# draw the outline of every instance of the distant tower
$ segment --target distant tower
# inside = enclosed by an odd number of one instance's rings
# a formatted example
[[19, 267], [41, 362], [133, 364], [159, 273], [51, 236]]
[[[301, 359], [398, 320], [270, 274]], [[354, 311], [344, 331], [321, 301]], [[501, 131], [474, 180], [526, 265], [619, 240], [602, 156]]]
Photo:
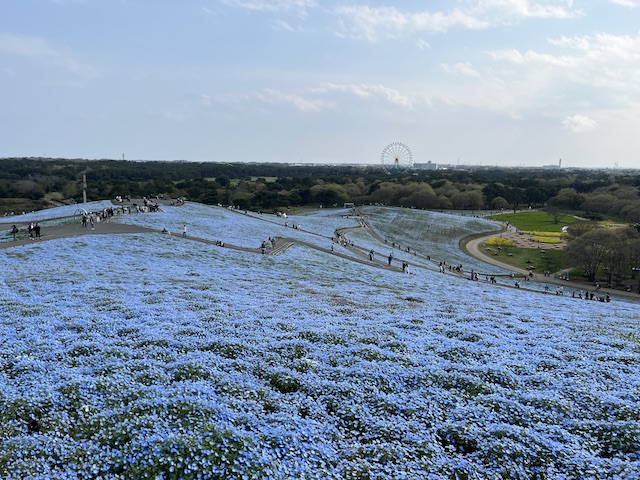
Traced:
[[86, 178], [86, 174], [83, 174], [83, 203], [87, 203], [87, 196], [86, 191], [87, 187]]
[[559, 161], [558, 168], [561, 169], [562, 167], [562, 159], [559, 159]]

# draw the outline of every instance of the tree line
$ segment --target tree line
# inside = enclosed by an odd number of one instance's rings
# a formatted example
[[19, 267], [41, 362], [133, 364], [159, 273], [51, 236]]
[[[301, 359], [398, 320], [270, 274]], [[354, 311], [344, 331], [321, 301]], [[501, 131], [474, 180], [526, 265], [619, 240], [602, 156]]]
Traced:
[[[597, 228], [597, 224], [592, 222], [570, 229], [574, 237], [565, 248], [563, 257], [566, 265], [577, 268], [583, 272], [586, 279], [593, 283], [600, 278], [608, 285], [618, 286], [622, 284], [628, 279], [634, 280], [640, 273], [640, 224], [633, 227]], [[638, 285], [638, 293], [640, 293], [640, 285]]]
[[640, 171], [631, 171], [489, 168], [438, 170], [415, 169], [402, 173], [390, 175], [379, 166], [301, 165], [262, 163], [171, 162], [147, 161], [17, 158], [0, 159], [0, 199], [21, 198], [37, 202], [47, 198], [61, 201], [82, 200], [82, 177], [86, 175], [87, 185], [86, 195], [89, 201], [128, 195], [135, 197], [165, 195], [210, 204], [232, 204], [244, 209], [261, 209], [266, 211], [323, 204], [327, 206], [340, 205], [346, 202], [369, 204], [373, 203], [427, 209], [500, 210], [554, 206], [565, 211], [578, 211], [590, 218], [613, 216], [632, 223], [640, 222]]
[[[271, 163], [178, 162], [106, 160], [19, 158], [0, 158], [0, 215], [13, 211], [18, 201], [29, 210], [47, 207], [49, 200], [64, 202], [83, 201], [82, 179], [86, 176], [88, 201], [127, 196], [137, 198], [162, 196], [212, 204], [234, 205], [242, 209], [272, 212], [293, 207], [340, 206], [348, 202], [358, 205], [377, 204], [436, 210], [458, 209], [476, 212], [544, 208], [557, 219], [560, 212], [571, 213], [592, 221], [580, 222], [571, 228], [572, 239], [566, 251], [566, 264], [583, 270], [587, 278], [593, 280], [604, 273], [608, 281], [624, 279], [640, 265], [640, 171], [524, 168], [476, 168], [441, 170], [416, 169], [391, 175], [378, 166], [336, 165], [298, 165]], [[596, 228], [595, 220], [612, 219], [629, 224], [632, 228], [620, 228], [613, 231]]]

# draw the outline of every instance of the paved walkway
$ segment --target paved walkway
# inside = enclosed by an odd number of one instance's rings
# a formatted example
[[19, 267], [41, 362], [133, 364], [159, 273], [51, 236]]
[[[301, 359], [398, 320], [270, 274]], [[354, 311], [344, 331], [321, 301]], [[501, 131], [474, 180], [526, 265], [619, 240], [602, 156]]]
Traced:
[[[32, 239], [22, 231], [15, 242], [10, 239], [0, 242], [0, 250], [22, 246], [48, 240], [63, 238], [70, 238], [87, 235], [154, 233], [163, 234], [160, 230], [133, 225], [104, 221], [95, 223], [94, 229], [83, 227], [77, 222], [42, 228], [40, 239]], [[360, 247], [347, 245], [347, 249], [352, 255], [347, 254], [328, 248], [324, 248], [312, 243], [297, 239], [284, 237], [278, 238], [273, 248], [265, 249], [265, 254], [277, 255], [296, 243], [301, 245], [355, 262], [388, 270], [402, 271], [401, 267], [394, 265], [389, 265], [386, 258], [377, 258], [370, 260], [367, 252]], [[483, 253], [480, 246], [490, 238], [500, 236], [502, 232], [498, 231], [467, 241], [461, 241], [460, 246], [465, 252], [486, 263], [494, 265], [522, 276], [528, 275], [528, 270], [517, 268], [496, 259]], [[549, 284], [561, 285], [569, 290], [594, 291], [595, 287], [591, 283], [576, 281], [568, 281], [553, 277], [543, 277], [537, 274], [532, 280]], [[220, 246], [219, 241], [190, 236], [188, 240], [254, 253], [262, 253], [262, 248], [242, 247], [226, 243]], [[629, 298], [640, 299], [640, 295], [636, 292], [628, 292], [612, 289], [600, 288], [599, 294], [608, 293], [612, 295], [624, 296]], [[362, 219], [360, 226], [344, 230], [345, 232], [352, 229], [363, 228], [367, 229], [374, 238], [384, 244], [384, 239], [380, 238]], [[176, 237], [181, 237], [181, 232], [169, 234]], [[396, 258], [393, 263], [400, 263], [402, 259]], [[327, 237], [328, 242], [332, 240]]]
[[16, 241], [9, 239], [0, 242], [0, 249], [6, 249], [53, 239], [64, 238], [71, 238], [86, 235], [119, 234], [126, 234], [155, 232], [155, 230], [133, 225], [129, 225], [109, 222], [96, 223], [96, 227], [92, 230], [89, 226], [83, 227], [79, 224], [69, 224], [57, 226], [45, 227], [41, 229], [41, 239], [31, 239], [25, 232], [20, 232]]
[[[22, 231], [15, 241], [8, 239], [0, 242], [0, 250], [28, 245], [44, 241], [65, 238], [72, 238], [87, 235], [102, 235], [152, 233], [170, 235], [176, 237], [182, 237], [181, 232], [164, 233], [160, 230], [143, 227], [135, 225], [115, 223], [110, 221], [95, 222], [93, 230], [90, 226], [83, 227], [77, 222], [41, 228], [41, 238], [33, 239]], [[352, 256], [297, 239], [284, 237], [278, 238], [274, 246], [265, 250], [265, 254], [276, 255], [282, 252], [291, 245], [298, 244], [339, 257], [363, 264], [367, 264], [390, 270], [401, 271], [399, 267], [376, 261], [372, 262], [364, 258], [359, 258], [364, 256], [358, 250], [353, 250], [358, 256]], [[187, 240], [200, 242], [216, 246], [255, 253], [262, 253], [262, 248], [243, 247], [226, 243], [220, 245], [219, 241], [198, 237], [188, 236]]]
[[[461, 242], [461, 248], [469, 254], [482, 261], [505, 269], [524, 276], [529, 275], [529, 270], [518, 268], [498, 260], [494, 257], [483, 253], [480, 246], [490, 238], [500, 237], [502, 233], [504, 239], [504, 231], [496, 231], [483, 236], [466, 241]], [[586, 281], [571, 280], [569, 281], [551, 276], [544, 276], [540, 274], [534, 274], [534, 280], [545, 283], [563, 286], [567, 290], [579, 290], [592, 292], [596, 289], [594, 284]], [[607, 294], [621, 296], [640, 300], [640, 294], [637, 289], [631, 292], [627, 292], [622, 290], [610, 289], [601, 287], [598, 291], [598, 295]]]
[[491, 238], [500, 237], [501, 232], [492, 232], [484, 236], [479, 237], [468, 241], [462, 241], [460, 245], [461, 249], [476, 258], [486, 263], [506, 269], [522, 275], [528, 275], [529, 271], [525, 269], [521, 269], [500, 261], [491, 256], [486, 255], [481, 251], [480, 246], [481, 245]]

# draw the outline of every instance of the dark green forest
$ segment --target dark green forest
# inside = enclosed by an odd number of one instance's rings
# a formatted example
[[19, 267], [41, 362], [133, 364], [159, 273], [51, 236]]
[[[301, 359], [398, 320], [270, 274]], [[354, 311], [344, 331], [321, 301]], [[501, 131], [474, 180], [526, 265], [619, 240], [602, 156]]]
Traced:
[[403, 173], [389, 174], [378, 166], [300, 165], [269, 163], [158, 162], [142, 162], [118, 160], [80, 160], [24, 158], [0, 158], [0, 214], [11, 212], [21, 205], [24, 211], [50, 207], [48, 200], [63, 202], [82, 202], [82, 177], [86, 176], [88, 201], [113, 198], [117, 196], [148, 197], [164, 196], [211, 204], [235, 205], [243, 209], [270, 211], [319, 205], [332, 206], [352, 202], [357, 205], [374, 203], [428, 209], [488, 210], [553, 207], [569, 212], [578, 212], [589, 218], [613, 218], [632, 223], [640, 222], [640, 171], [625, 171], [504, 168], [483, 168], [440, 170], [415, 169]]

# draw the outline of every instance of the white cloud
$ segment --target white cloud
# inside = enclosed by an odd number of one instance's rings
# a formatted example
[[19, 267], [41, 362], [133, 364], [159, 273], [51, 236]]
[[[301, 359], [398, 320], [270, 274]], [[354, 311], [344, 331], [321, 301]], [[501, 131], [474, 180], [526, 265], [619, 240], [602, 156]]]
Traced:
[[97, 68], [81, 62], [76, 59], [74, 55], [61, 49], [54, 47], [44, 39], [39, 37], [14, 35], [12, 34], [0, 33], [0, 52], [4, 52], [9, 54], [31, 58], [31, 59], [69, 71], [84, 79], [91, 79], [99, 76], [101, 72]]
[[572, 0], [544, 2], [539, 2], [527, 0], [484, 0], [479, 5], [475, 11], [480, 15], [493, 15], [496, 19], [500, 19], [508, 22], [527, 18], [560, 19], [567, 19], [582, 15], [581, 11], [572, 9], [573, 4]]
[[301, 31], [301, 27], [295, 27], [288, 22], [285, 21], [281, 19], [274, 21], [274, 27], [276, 30], [280, 30], [292, 32]]
[[640, 0], [608, 0], [610, 1], [610, 3], [626, 7], [631, 8], [631, 9], [640, 7]]
[[413, 107], [413, 102], [410, 97], [402, 94], [397, 90], [381, 85], [353, 84], [342, 84], [326, 83], [313, 90], [317, 92], [337, 92], [350, 94], [359, 98], [378, 98], [394, 105], [409, 108]]
[[616, 59], [627, 61], [636, 61], [640, 60], [640, 33], [635, 37], [624, 35], [619, 36], [605, 33], [597, 33], [591, 36], [586, 36], [562, 37], [558, 39], [550, 39], [549, 43], [556, 46], [582, 51], [590, 58], [605, 61]]
[[212, 106], [214, 102], [214, 97], [211, 96], [206, 94], [202, 94], [201, 96], [200, 94], [200, 101], [203, 105], [208, 106]]
[[306, 16], [309, 10], [317, 7], [317, 4], [315, 0], [222, 0], [223, 4], [233, 7], [240, 8], [251, 11], [275, 13], [277, 12], [294, 13], [298, 14], [300, 16]]
[[213, 96], [206, 94], [200, 95], [200, 103], [207, 107], [212, 107], [216, 103], [221, 103], [229, 105], [243, 105], [256, 101], [265, 104], [290, 106], [301, 112], [317, 112], [335, 108], [339, 105], [344, 104], [345, 100], [336, 98], [335, 93], [349, 96], [356, 99], [377, 100], [396, 106], [404, 108], [412, 108], [417, 100], [402, 94], [398, 90], [380, 85], [324, 83], [316, 87], [310, 88], [300, 92], [284, 92], [280, 90], [268, 88], [250, 94], [230, 94]]
[[265, 89], [255, 94], [256, 98], [266, 103], [277, 104], [283, 104], [292, 106], [296, 109], [303, 112], [313, 112], [322, 110], [328, 107], [329, 105], [326, 101], [322, 100], [303, 96], [303, 95], [292, 93], [284, 93], [274, 89]]
[[591, 131], [597, 128], [597, 123], [592, 119], [584, 115], [577, 114], [572, 116], [567, 117], [563, 120], [562, 124], [564, 128], [576, 133], [582, 133]]
[[476, 6], [467, 9], [457, 8], [446, 11], [407, 11], [392, 7], [372, 7], [365, 5], [339, 6], [333, 12], [338, 18], [340, 29], [337, 33], [339, 36], [363, 39], [373, 42], [412, 35], [421, 32], [429, 34], [445, 33], [453, 29], [476, 30], [488, 29], [493, 26], [516, 23], [528, 18], [557, 19], [568, 19], [584, 15], [581, 11], [572, 9], [572, 0], [559, 0], [547, 2], [538, 2], [527, 0], [484, 0]]
[[479, 29], [488, 28], [488, 23], [456, 8], [448, 13], [437, 12], [433, 13], [425, 11], [419, 12], [409, 12], [400, 10], [394, 7], [370, 7], [366, 5], [358, 5], [356, 6], [342, 6], [335, 9], [334, 13], [338, 16], [341, 29], [337, 34], [341, 36], [365, 39], [371, 42], [387, 39], [407, 36], [419, 32], [432, 33], [443, 33], [452, 28]]
[[571, 37], [573, 38], [563, 36], [558, 39], [548, 39], [549, 43], [556, 46], [569, 48], [587, 51], [589, 49], [590, 45], [589, 37]]
[[441, 67], [448, 73], [457, 75], [461, 75], [469, 77], [481, 77], [478, 71], [474, 69], [470, 62], [460, 62], [452, 65], [446, 64], [441, 64]]
[[548, 65], [560, 67], [573, 67], [577, 62], [575, 58], [570, 56], [559, 56], [529, 51], [523, 53], [515, 49], [506, 49], [487, 53], [495, 60], [507, 62], [515, 65], [528, 66], [539, 66]]
[[428, 49], [431, 47], [429, 43], [424, 40], [425, 39], [420, 38], [415, 44], [420, 50]]
[[636, 36], [615, 35], [599, 33], [587, 36], [566, 36], [549, 40], [547, 45], [529, 50], [510, 48], [485, 52], [493, 61], [493, 65], [481, 65], [476, 57], [473, 63], [466, 61], [439, 64], [444, 72], [458, 76], [452, 81], [433, 84], [424, 93], [431, 96], [432, 104], [437, 106], [441, 102], [458, 107], [466, 106], [479, 109], [488, 109], [507, 113], [514, 118], [563, 118], [567, 110], [581, 111], [582, 116], [568, 117], [562, 125], [569, 130], [579, 132], [594, 130], [598, 124], [591, 118], [598, 118], [601, 123], [610, 116], [619, 119], [623, 113], [640, 105], [640, 33]]
[[487, 52], [495, 61], [504, 62], [521, 68], [520, 74], [528, 72], [541, 78], [541, 68], [545, 68], [544, 72], [548, 82], [572, 82], [588, 86], [623, 91], [627, 94], [640, 98], [640, 33], [635, 37], [599, 33], [591, 36], [575, 36], [549, 40], [550, 44], [565, 50], [561, 54], [541, 53], [532, 51], [522, 52], [515, 49], [509, 49]]

